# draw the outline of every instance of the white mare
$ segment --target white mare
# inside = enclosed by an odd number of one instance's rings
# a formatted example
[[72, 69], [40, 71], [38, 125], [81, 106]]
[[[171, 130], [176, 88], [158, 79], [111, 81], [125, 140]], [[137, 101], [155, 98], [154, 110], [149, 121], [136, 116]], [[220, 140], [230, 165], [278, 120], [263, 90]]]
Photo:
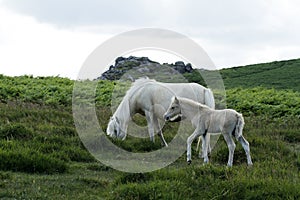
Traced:
[[[250, 149], [248, 141], [243, 137], [242, 133], [244, 125], [244, 120], [242, 115], [234, 110], [230, 109], [216, 110], [210, 108], [202, 104], [186, 98], [177, 97], [173, 97], [171, 102], [167, 111], [164, 115], [165, 120], [169, 121], [173, 118], [186, 118], [191, 121], [192, 125], [196, 128], [192, 135], [189, 136], [187, 140], [187, 161], [190, 165], [191, 161], [191, 144], [195, 138], [208, 133], [222, 133], [227, 144], [229, 151], [229, 157], [227, 165], [231, 167], [233, 163], [233, 159], [234, 151], [236, 146], [233, 140], [233, 136], [241, 143], [245, 151], [247, 157], [247, 161], [248, 165], [252, 165], [250, 153]], [[204, 152], [203, 150], [204, 163], [208, 163], [209, 161], [207, 153], [207, 147], [204, 143]]]
[[[127, 132], [128, 124], [134, 114], [139, 113], [146, 116], [150, 140], [154, 142], [154, 134], [157, 132], [164, 146], [168, 146], [163, 136], [158, 119], [163, 120], [163, 116], [171, 102], [172, 97], [175, 95], [192, 99], [195, 101], [203, 103], [214, 109], [215, 105], [213, 94], [210, 89], [208, 89], [196, 83], [166, 83], [158, 82], [152, 79], [140, 78], [133, 83], [130, 89], [129, 89], [110, 120], [107, 127], [107, 135], [114, 137], [120, 138], [124, 140], [126, 138]], [[209, 137], [202, 136], [202, 147], [209, 146]], [[173, 119], [174, 121], [178, 121], [180, 119]]]

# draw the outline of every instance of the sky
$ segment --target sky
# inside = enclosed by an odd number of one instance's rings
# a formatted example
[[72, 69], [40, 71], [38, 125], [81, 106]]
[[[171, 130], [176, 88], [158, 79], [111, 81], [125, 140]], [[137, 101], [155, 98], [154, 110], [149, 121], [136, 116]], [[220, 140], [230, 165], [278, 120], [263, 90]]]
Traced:
[[[188, 37], [196, 42], [203, 48], [212, 60], [217, 68], [222, 68], [282, 60], [300, 58], [300, 22], [299, 18], [300, 8], [300, 1], [296, 0], [212, 0], [208, 1], [200, 0], [128, 0], [124, 1], [108, 0], [0, 0], [0, 74], [12, 76], [26, 75], [41, 76], [59, 76], [75, 79], [82, 65], [89, 55], [101, 44], [111, 38], [123, 32], [144, 28], [156, 28], [172, 30]], [[173, 63], [179, 58], [173, 55], [166, 55], [159, 52], [151, 52], [138, 52], [132, 55], [141, 56], [145, 53], [151, 59], [162, 63], [166, 62]]]

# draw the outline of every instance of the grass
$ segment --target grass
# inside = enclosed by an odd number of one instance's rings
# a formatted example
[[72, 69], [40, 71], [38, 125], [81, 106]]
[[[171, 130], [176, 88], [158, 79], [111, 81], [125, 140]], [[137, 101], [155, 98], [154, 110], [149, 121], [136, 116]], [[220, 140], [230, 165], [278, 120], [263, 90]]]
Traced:
[[[241, 145], [237, 144], [233, 168], [227, 168], [228, 150], [222, 136], [218, 141], [210, 156], [210, 164], [204, 166], [195, 149], [197, 143], [193, 143], [192, 154], [193, 163], [187, 166], [185, 153], [173, 163], [165, 168], [150, 173], [127, 173], [121, 172], [97, 162], [86, 149], [77, 135], [74, 125], [71, 107], [71, 98], [70, 81], [56, 77], [48, 78], [35, 78], [26, 76], [13, 78], [0, 76], [0, 83], [6, 89], [0, 91], [0, 198], [7, 199], [300, 199], [300, 148], [299, 93], [294, 90], [285, 90], [267, 89], [262, 87], [248, 88], [240, 87], [227, 90], [227, 106], [236, 109], [244, 114], [246, 123], [244, 134], [250, 145], [254, 166], [249, 168], [246, 164], [246, 157]], [[110, 105], [115, 82], [100, 81], [96, 92], [97, 115], [101, 126], [104, 130], [111, 114]], [[111, 140], [115, 144], [128, 151], [141, 153], [158, 150], [161, 145], [157, 135], [154, 145], [148, 138], [143, 139], [128, 137], [125, 141]], [[177, 124], [167, 123], [163, 130], [167, 141], [171, 141], [178, 128]], [[39, 96], [44, 92], [34, 88], [36, 83], [44, 86], [49, 94], [45, 96]], [[141, 125], [145, 125], [145, 120], [137, 115], [134, 120]], [[27, 93], [21, 93], [22, 84], [26, 84], [28, 88]]]
[[69, 172], [60, 175], [56, 174], [48, 175], [35, 174], [31, 174], [16, 172], [1, 172], [3, 177], [1, 180], [2, 186], [0, 190], [0, 197], [3, 198], [30, 199], [55, 199], [53, 198], [62, 199], [99, 199], [103, 197], [103, 193], [107, 188], [111, 181], [109, 177], [105, 177], [105, 173], [97, 172], [87, 169], [89, 165], [84, 163], [75, 163], [70, 165]]
[[245, 88], [260, 87], [280, 89], [280, 90], [285, 89], [291, 89], [300, 92], [300, 78], [299, 80], [300, 72], [299, 67], [300, 63], [300, 59], [296, 59], [292, 60], [282, 61], [277, 61], [269, 63], [265, 63], [252, 65], [237, 67], [219, 70], [223, 78], [226, 88], [234, 88], [238, 86]]
[[[196, 199], [295, 199], [300, 198], [300, 193], [298, 189], [300, 185], [300, 161], [299, 150], [293, 146], [299, 144], [298, 131], [300, 127], [300, 122], [296, 119], [279, 118], [275, 119], [269, 118], [265, 115], [257, 116], [249, 116], [245, 118], [246, 122], [244, 134], [250, 144], [254, 164], [252, 168], [247, 167], [244, 152], [240, 144], [237, 144], [233, 168], [226, 168], [228, 150], [224, 141], [221, 136], [210, 157], [211, 163], [204, 166], [195, 149], [196, 144], [193, 144], [193, 164], [187, 166], [184, 155], [167, 167], [150, 173], [136, 174], [119, 172], [94, 160], [84, 148], [74, 131], [72, 117], [68, 108], [59, 110], [47, 106], [19, 105], [13, 103], [9, 104], [0, 103], [4, 123], [9, 118], [9, 122], [1, 126], [1, 142], [0, 161], [1, 165], [0, 178], [0, 198], [30, 199], [52, 199], [56, 198], [73, 199]], [[155, 145], [146, 139], [139, 139], [130, 137], [123, 141], [115, 141], [115, 143], [125, 149], [135, 152], [146, 152], [160, 148], [160, 143], [157, 137]], [[174, 124], [167, 124], [164, 130], [166, 139], [172, 139], [172, 134], [178, 127]], [[99, 112], [104, 119], [108, 120], [110, 113], [109, 109], [102, 108]], [[50, 112], [56, 113], [52, 117], [48, 116]], [[137, 117], [138, 121], [144, 122]], [[104, 127], [106, 122], [102, 122]]]

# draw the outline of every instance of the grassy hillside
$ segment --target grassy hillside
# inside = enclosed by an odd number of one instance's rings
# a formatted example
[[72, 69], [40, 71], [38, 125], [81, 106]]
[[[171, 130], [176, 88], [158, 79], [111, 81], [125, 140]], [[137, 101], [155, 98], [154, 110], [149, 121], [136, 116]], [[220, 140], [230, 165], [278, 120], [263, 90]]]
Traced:
[[[241, 68], [228, 69], [220, 71], [225, 78], [228, 107], [236, 109], [244, 114], [246, 123], [244, 133], [250, 144], [254, 165], [251, 169], [246, 166], [246, 158], [240, 144], [237, 144], [234, 160], [234, 166], [230, 169], [225, 166], [227, 161], [228, 150], [221, 136], [210, 157], [211, 164], [203, 166], [193, 144], [193, 163], [189, 167], [186, 163], [186, 156], [182, 155], [177, 161], [165, 168], [154, 172], [141, 174], [134, 174], [119, 172], [96, 161], [85, 148], [77, 135], [74, 125], [71, 106], [73, 85], [74, 81], [57, 77], [42, 77], [34, 78], [30, 76], [8, 77], [0, 74], [0, 198], [7, 199], [179, 199], [300, 199], [300, 133], [300, 93], [293, 87], [299, 79], [290, 79], [295, 82], [282, 81], [282, 85], [274, 87], [283, 89], [269, 89], [272, 85], [259, 84], [255, 85], [264, 87], [254, 87], [247, 85], [243, 80], [242, 70], [255, 71], [257, 66], [262, 69], [260, 65]], [[99, 81], [96, 93], [96, 99], [97, 111], [100, 124], [105, 130], [110, 114], [111, 94], [118, 82]], [[124, 149], [134, 152], [147, 152], [160, 148], [160, 143], [158, 137], [153, 145], [148, 138], [144, 139], [129, 137], [124, 141], [111, 141]], [[179, 126], [168, 123], [163, 130], [166, 139], [169, 143]], [[261, 73], [274, 72], [272, 67], [269, 71], [266, 66]], [[288, 69], [296, 70], [294, 61]], [[237, 83], [230, 86], [230, 78]], [[233, 75], [234, 71], [238, 72], [238, 76]]]
[[260, 86], [269, 88], [282, 89], [291, 89], [296, 91], [300, 91], [300, 59], [294, 59], [296, 60], [279, 61], [268, 63], [259, 64], [225, 69], [219, 70], [223, 78], [226, 88], [243, 87], [250, 88]]
[[[25, 103], [8, 102], [0, 104], [1, 114], [0, 183], [0, 198], [30, 199], [100, 199], [104, 198], [109, 199], [193, 199], [197, 198], [204, 199], [241, 199], [245, 198], [254, 199], [295, 199], [300, 198], [300, 177], [299, 173], [300, 167], [299, 145], [300, 139], [298, 131], [300, 127], [299, 120], [292, 117], [287, 117], [271, 119], [264, 115], [246, 117], [246, 125], [244, 133], [250, 143], [254, 165], [251, 169], [246, 166], [246, 159], [241, 145], [237, 145], [233, 168], [229, 170], [226, 166], [228, 151], [223, 138], [220, 139], [211, 156], [211, 164], [203, 166], [202, 161], [197, 156], [195, 149], [196, 144], [193, 145], [193, 163], [189, 167], [186, 163], [184, 155], [171, 165], [166, 168], [154, 172], [142, 174], [134, 174], [119, 172], [96, 161], [91, 156], [85, 149], [77, 136], [73, 126], [72, 114], [68, 107], [40, 105]], [[124, 149], [135, 152], [151, 151], [160, 147], [160, 143], [157, 137], [155, 145], [146, 139], [137, 139], [130, 137], [124, 141], [120, 141], [116, 143]], [[176, 126], [169, 124], [164, 129], [165, 136], [167, 141], [172, 140], [172, 135], [176, 130]], [[106, 124], [109, 117], [109, 110], [105, 107], [99, 107], [99, 111]]]
[[[300, 59], [293, 59], [295, 60], [280, 61], [251, 65], [229, 68], [222, 69], [218, 71], [222, 77], [226, 89], [236, 88], [237, 87], [248, 88], [259, 87], [279, 89], [289, 89], [300, 92]], [[196, 82], [205, 85], [205, 83], [202, 77], [204, 75], [211, 83], [217, 80], [215, 71], [199, 70], [194, 69], [192, 73], [187, 73], [183, 74], [186, 79], [190, 82]]]

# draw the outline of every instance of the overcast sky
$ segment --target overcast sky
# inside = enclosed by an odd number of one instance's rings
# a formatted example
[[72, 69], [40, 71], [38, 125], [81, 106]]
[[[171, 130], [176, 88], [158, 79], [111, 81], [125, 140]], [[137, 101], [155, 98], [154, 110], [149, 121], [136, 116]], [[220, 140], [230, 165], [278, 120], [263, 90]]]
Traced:
[[[299, 18], [300, 8], [300, 1], [296, 0], [216, 0], [128, 0], [124, 1], [108, 0], [0, 0], [0, 74], [15, 75], [31, 74], [35, 76], [58, 76], [76, 78], [79, 70], [86, 58], [95, 48], [108, 39], [123, 32], [141, 28], [162, 28], [172, 30], [187, 36], [198, 43], [207, 53], [218, 68], [230, 67], [279, 60], [291, 59], [300, 57], [300, 22]], [[174, 57], [154, 55], [144, 55], [161, 62], [175, 62]]]

